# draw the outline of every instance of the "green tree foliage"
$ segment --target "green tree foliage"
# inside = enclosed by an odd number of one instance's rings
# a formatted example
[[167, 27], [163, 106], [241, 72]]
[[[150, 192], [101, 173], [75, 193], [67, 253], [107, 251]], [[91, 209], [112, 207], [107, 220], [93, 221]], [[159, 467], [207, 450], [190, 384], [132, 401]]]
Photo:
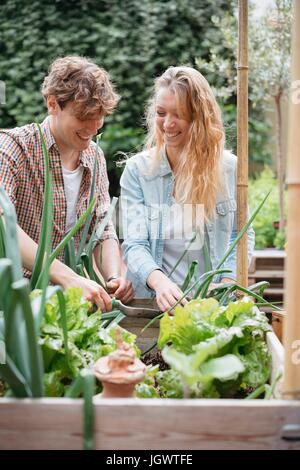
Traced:
[[[271, 126], [266, 119], [266, 110], [270, 110], [270, 100], [283, 95], [283, 91], [288, 88], [288, 79], [290, 59], [291, 0], [275, 0], [273, 10], [267, 12], [265, 16], [257, 18], [254, 14], [253, 2], [249, 1], [249, 39], [248, 43], [249, 51], [249, 155], [250, 161], [265, 163], [271, 163], [271, 156], [268, 143]], [[237, 76], [236, 70], [237, 64], [238, 37], [237, 3], [233, 0], [231, 5], [236, 14], [226, 13], [223, 17], [219, 15], [211, 19], [222, 34], [222, 40], [220, 44], [212, 45], [210, 52], [210, 58], [208, 62], [201, 57], [196, 60], [199, 69], [205, 73], [210, 81], [214, 86], [215, 92], [222, 106], [227, 127], [227, 139], [230, 145], [235, 149], [236, 143], [236, 128], [235, 123]]]
[[[279, 193], [278, 182], [273, 171], [268, 166], [254, 179], [250, 180], [249, 185], [249, 203], [251, 212], [257, 207], [257, 201], [264, 192], [271, 191], [269, 196], [264, 205], [253, 221], [253, 227], [255, 231], [255, 235], [256, 249], [262, 249], [268, 247], [276, 247], [280, 249], [284, 249], [285, 239], [285, 229], [278, 230], [280, 213], [279, 206]], [[285, 203], [285, 219], [287, 216], [287, 208], [286, 191], [284, 195]]]
[[[1, 13], [0, 46], [1, 53], [0, 78], [6, 84], [6, 104], [0, 108], [0, 127], [20, 125], [43, 118], [46, 112], [40, 92], [41, 83], [50, 63], [57, 57], [69, 54], [77, 54], [87, 56], [109, 71], [118, 91], [122, 97], [118, 109], [113, 116], [109, 117], [103, 130], [102, 142], [107, 151], [108, 167], [112, 171], [114, 155], [119, 151], [127, 152], [134, 151], [142, 141], [143, 135], [140, 130], [143, 124], [142, 116], [154, 78], [170, 65], [185, 64], [195, 65], [195, 57], [208, 58], [208, 51], [212, 45], [220, 43], [221, 37], [219, 30], [210, 19], [215, 15], [221, 15], [230, 8], [227, 0], [125, 0], [46, 0], [42, 2], [35, 0], [7, 0], [0, 5]], [[115, 132], [118, 134], [117, 145], [114, 138]]]
[[[274, 0], [274, 6], [266, 12], [264, 16], [257, 18], [252, 14], [253, 6], [250, 1], [249, 28], [249, 97], [251, 104], [249, 110], [250, 118], [249, 125], [250, 157], [253, 153], [255, 160], [267, 163], [264, 153], [262, 137], [267, 135], [268, 128], [265, 124], [265, 110], [272, 102], [276, 117], [276, 153], [277, 173], [279, 188], [280, 212], [280, 229], [284, 228], [284, 197], [285, 175], [285, 157], [283, 152], [282, 137], [283, 127], [281, 107], [283, 99], [287, 94], [290, 84], [291, 44], [292, 7], [292, 0]], [[211, 74], [216, 76], [216, 70], [220, 72], [214, 79], [217, 89], [217, 94], [226, 102], [235, 95], [236, 85], [236, 74], [231, 57], [236, 55], [238, 49], [237, 22], [236, 15], [226, 14], [223, 18], [217, 17], [212, 20], [223, 34], [223, 47], [228, 51], [226, 55], [218, 46], [212, 46], [210, 53], [211, 59], [208, 64], [201, 59], [197, 61], [198, 66]]]

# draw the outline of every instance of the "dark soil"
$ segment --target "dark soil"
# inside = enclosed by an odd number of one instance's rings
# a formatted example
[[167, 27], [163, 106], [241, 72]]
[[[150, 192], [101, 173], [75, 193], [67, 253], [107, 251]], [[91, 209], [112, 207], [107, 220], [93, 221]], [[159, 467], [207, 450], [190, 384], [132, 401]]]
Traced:
[[5, 385], [5, 384], [1, 379], [0, 382], [0, 398], [2, 395], [3, 397], [5, 393], [7, 388]]
[[145, 364], [147, 365], [151, 365], [156, 366], [154, 365], [159, 365], [160, 370], [163, 371], [169, 369], [169, 367], [165, 362], [162, 357], [161, 352], [156, 349], [155, 349], [146, 354], [142, 359]]
[[254, 391], [254, 388], [252, 387], [248, 387], [244, 390], [239, 390], [234, 397], [234, 398], [241, 399], [245, 398], [249, 395]]

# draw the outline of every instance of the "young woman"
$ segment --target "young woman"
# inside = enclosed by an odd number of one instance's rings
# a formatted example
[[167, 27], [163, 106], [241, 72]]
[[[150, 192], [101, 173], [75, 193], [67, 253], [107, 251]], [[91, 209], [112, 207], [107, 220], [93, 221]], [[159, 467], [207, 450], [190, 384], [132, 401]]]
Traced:
[[[128, 160], [121, 179], [121, 195], [123, 219], [124, 252], [136, 297], [150, 297], [155, 295], [159, 308], [163, 311], [169, 309], [182, 295], [181, 287], [186, 276], [191, 261], [197, 261], [198, 276], [204, 273], [204, 241], [208, 250], [212, 269], [216, 267], [237, 234], [236, 225], [236, 157], [224, 149], [225, 138], [220, 110], [209, 84], [200, 72], [190, 67], [170, 67], [156, 80], [152, 97], [149, 104], [147, 115], [148, 135], [145, 150]], [[223, 282], [236, 277], [236, 254], [235, 250], [222, 268], [231, 270], [231, 273], [216, 278], [215, 282]], [[248, 235], [249, 261], [254, 247], [254, 232], [249, 228]], [[185, 248], [189, 248], [186, 255], [174, 270], [173, 269]]]

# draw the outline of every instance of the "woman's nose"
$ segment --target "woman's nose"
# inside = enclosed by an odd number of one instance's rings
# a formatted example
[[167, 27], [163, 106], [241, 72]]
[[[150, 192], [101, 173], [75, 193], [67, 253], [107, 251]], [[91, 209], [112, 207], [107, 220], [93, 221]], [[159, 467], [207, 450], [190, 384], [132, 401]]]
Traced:
[[174, 123], [174, 120], [172, 116], [168, 115], [165, 116], [164, 124], [164, 128], [167, 129], [173, 127]]

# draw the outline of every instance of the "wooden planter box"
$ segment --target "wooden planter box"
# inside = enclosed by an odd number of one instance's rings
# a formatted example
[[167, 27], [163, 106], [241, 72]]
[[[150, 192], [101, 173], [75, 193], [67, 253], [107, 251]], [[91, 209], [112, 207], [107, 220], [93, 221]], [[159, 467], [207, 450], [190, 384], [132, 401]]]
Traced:
[[[95, 399], [94, 447], [98, 449], [115, 450], [151, 450], [235, 449], [300, 449], [300, 432], [292, 427], [300, 424], [300, 401], [286, 401], [278, 399], [269, 400], [195, 399], [172, 400], [168, 399]], [[83, 401], [79, 399], [52, 398], [34, 399], [6, 399], [0, 399], [0, 449], [83, 449]], [[272, 377], [283, 367], [283, 348], [274, 333], [268, 333], [268, 343], [272, 356]], [[127, 318], [123, 325], [136, 333], [141, 325], [147, 323], [149, 319]], [[143, 348], [152, 343], [157, 332], [157, 327], [153, 327], [152, 332], [148, 329], [138, 341]]]

